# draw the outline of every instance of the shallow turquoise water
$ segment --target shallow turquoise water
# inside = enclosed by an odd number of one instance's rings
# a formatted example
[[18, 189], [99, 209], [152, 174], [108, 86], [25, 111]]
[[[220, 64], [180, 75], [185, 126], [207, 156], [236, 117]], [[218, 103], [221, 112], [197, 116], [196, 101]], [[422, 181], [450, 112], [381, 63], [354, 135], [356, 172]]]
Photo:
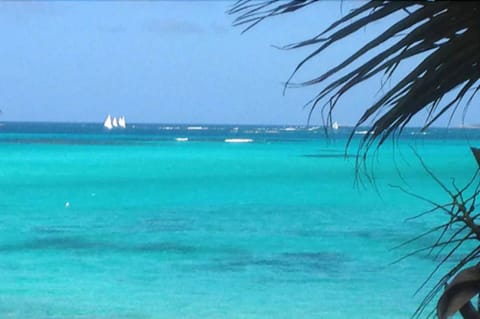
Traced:
[[[322, 132], [296, 129], [212, 126], [200, 131], [156, 125], [138, 125], [120, 133], [104, 132], [99, 125], [23, 124], [8, 123], [0, 127], [0, 235], [0, 317], [5, 318], [256, 318], [409, 318], [427, 290], [413, 295], [435, 264], [431, 257], [419, 255], [391, 265], [394, 260], [434, 240], [432, 236], [400, 249], [392, 248], [442, 221], [443, 216], [435, 215], [409, 221], [404, 219], [431, 207], [388, 185], [398, 185], [440, 201], [446, 197], [420, 165], [409, 146], [414, 146], [431, 169], [449, 184], [452, 176], [460, 184], [471, 176], [477, 167], [468, 147], [480, 143], [480, 132], [473, 130], [433, 130], [426, 135], [412, 135], [400, 141], [399, 146], [385, 145], [370, 163], [374, 163], [375, 185], [355, 185], [355, 159], [343, 157], [348, 129], [342, 129], [327, 140]], [[225, 143], [224, 138], [253, 138], [253, 143]], [[189, 137], [189, 142], [176, 142], [175, 137]]]

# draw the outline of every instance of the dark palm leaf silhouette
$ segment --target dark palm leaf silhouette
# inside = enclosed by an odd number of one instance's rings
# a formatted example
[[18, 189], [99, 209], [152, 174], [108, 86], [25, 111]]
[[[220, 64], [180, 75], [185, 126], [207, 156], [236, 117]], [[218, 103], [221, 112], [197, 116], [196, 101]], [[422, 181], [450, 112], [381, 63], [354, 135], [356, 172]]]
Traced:
[[[371, 1], [361, 3], [358, 7], [336, 21], [314, 37], [283, 47], [287, 49], [310, 47], [313, 51], [299, 63], [286, 83], [285, 87], [319, 85], [319, 92], [308, 104], [312, 111], [320, 105], [326, 113], [326, 125], [331, 123], [331, 113], [340, 98], [354, 87], [377, 75], [383, 75], [390, 80], [400, 63], [415, 56], [424, 57], [409, 73], [395, 83], [372, 105], [368, 107], [355, 126], [369, 125], [369, 134], [365, 135], [360, 146], [365, 155], [375, 141], [380, 145], [394, 133], [400, 133], [407, 123], [421, 110], [428, 109], [428, 117], [424, 124], [423, 129], [427, 128], [448, 110], [455, 111], [462, 100], [467, 102], [462, 106], [466, 108], [480, 88], [480, 2], [442, 2], [428, 1], [422, 2], [400, 1]], [[310, 80], [296, 84], [291, 82], [294, 75], [312, 59], [330, 48], [332, 44], [338, 43], [368, 26], [389, 16], [394, 22], [385, 31], [327, 71]], [[250, 1], [240, 0], [227, 12], [235, 16], [234, 25], [244, 26], [246, 31], [265, 19], [310, 7], [317, 0], [289, 1]], [[366, 58], [366, 62], [359, 62]]]

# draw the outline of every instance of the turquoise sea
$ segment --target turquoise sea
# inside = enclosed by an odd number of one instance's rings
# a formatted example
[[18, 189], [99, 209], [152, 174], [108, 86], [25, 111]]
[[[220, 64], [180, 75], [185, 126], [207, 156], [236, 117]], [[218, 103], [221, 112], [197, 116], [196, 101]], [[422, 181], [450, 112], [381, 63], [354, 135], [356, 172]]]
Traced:
[[[368, 172], [374, 175], [374, 184], [358, 182], [355, 177], [355, 159], [356, 145], [364, 132], [359, 130], [345, 155], [345, 145], [352, 128], [341, 128], [327, 137], [321, 128], [252, 126], [129, 124], [128, 129], [107, 131], [99, 124], [7, 123], [0, 125], [0, 317], [15, 319], [79, 318], [84, 319], [233, 318], [237, 319], [282, 318], [409, 318], [433, 282], [417, 294], [414, 293], [436, 264], [432, 256], [421, 254], [393, 263], [401, 257], [432, 242], [437, 237], [429, 236], [401, 248], [393, 248], [445, 220], [445, 215], [435, 214], [411, 220], [406, 219], [432, 207], [402, 192], [395, 185], [440, 202], [448, 200], [444, 192], [423, 169], [413, 151], [417, 151], [428, 167], [450, 186], [452, 177], [459, 186], [470, 178], [478, 167], [468, 147], [480, 145], [480, 129], [431, 129], [425, 135], [412, 128], [407, 129], [394, 146], [390, 141], [368, 159]], [[225, 139], [243, 139], [243, 143], [227, 143]]]

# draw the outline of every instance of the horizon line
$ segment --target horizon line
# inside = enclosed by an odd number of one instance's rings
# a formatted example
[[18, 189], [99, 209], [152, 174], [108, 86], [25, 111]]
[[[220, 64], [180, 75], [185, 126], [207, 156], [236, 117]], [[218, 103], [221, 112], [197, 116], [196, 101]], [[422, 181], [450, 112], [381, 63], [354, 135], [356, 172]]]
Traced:
[[[145, 122], [127, 122], [132, 125], [136, 124], [143, 125], [170, 125], [193, 126], [197, 126], [199, 125], [206, 126], [278, 126], [312, 127], [325, 127], [325, 124], [310, 124], [274, 123], [267, 124], [263, 123], [217, 123], [207, 122], [203, 123], [199, 122]], [[46, 121], [26, 120], [22, 121], [16, 120], [0, 120], [0, 123], [15, 123], [22, 124], [20, 123], [31, 124], [35, 123], [38, 124], [95, 124], [102, 125], [104, 121], [100, 122], [84, 121], [86, 122], [76, 121]], [[462, 124], [464, 125], [448, 126], [433, 125], [428, 128], [480, 128], [480, 124]], [[340, 125], [340, 128], [353, 128], [357, 125], [348, 124]], [[414, 125], [408, 125], [407, 128], [422, 128], [422, 126]], [[363, 126], [359, 126], [359, 128], [364, 128], [369, 127], [367, 124]]]

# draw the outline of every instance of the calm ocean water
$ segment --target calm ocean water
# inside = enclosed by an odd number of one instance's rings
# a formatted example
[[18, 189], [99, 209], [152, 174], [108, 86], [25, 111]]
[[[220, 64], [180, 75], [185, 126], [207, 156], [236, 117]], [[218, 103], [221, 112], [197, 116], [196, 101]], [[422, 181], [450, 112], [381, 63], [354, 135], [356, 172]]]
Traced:
[[[408, 128], [395, 147], [389, 142], [367, 162], [375, 176], [375, 186], [355, 184], [355, 143], [364, 133], [359, 131], [345, 158], [345, 145], [350, 129], [342, 127], [327, 138], [321, 129], [286, 127], [188, 125], [129, 125], [128, 129], [107, 131], [99, 124], [48, 124], [4, 123], [0, 128], [0, 317], [16, 319], [67, 318], [103, 319], [214, 318], [410, 318], [427, 289], [413, 294], [436, 264], [432, 256], [419, 255], [391, 264], [398, 258], [433, 241], [436, 237], [428, 236], [406, 247], [392, 248], [443, 221], [445, 216], [439, 214], [405, 221], [409, 217], [430, 208], [429, 204], [410, 197], [391, 185], [397, 185], [443, 203], [448, 198], [425, 172], [411, 149], [416, 149], [430, 168], [449, 185], [452, 177], [460, 185], [471, 177], [477, 166], [469, 151], [469, 146], [480, 146], [480, 130], [432, 129], [425, 134]], [[226, 143], [226, 139], [241, 139], [250, 143]]]

